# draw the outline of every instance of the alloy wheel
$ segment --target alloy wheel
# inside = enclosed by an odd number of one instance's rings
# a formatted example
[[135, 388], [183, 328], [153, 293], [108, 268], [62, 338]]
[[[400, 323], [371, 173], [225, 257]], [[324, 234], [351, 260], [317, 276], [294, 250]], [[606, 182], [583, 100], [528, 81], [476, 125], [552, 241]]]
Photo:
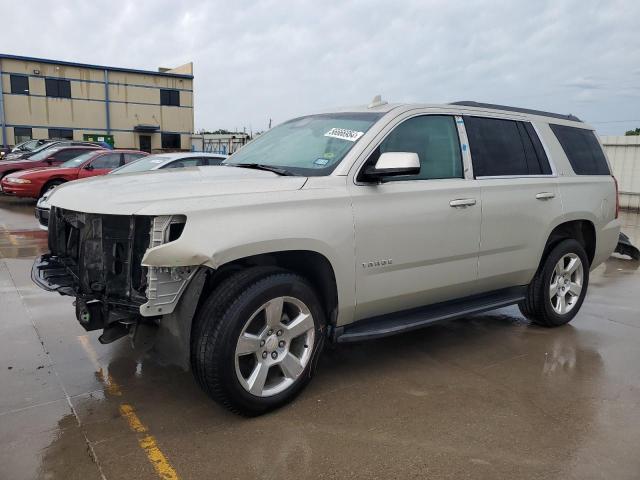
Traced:
[[272, 396], [282, 392], [291, 386], [302, 373], [310, 360], [315, 338], [315, 323], [309, 309], [302, 301], [293, 297], [284, 296], [269, 300], [254, 312], [244, 326], [237, 341], [235, 352], [235, 369], [238, 380], [245, 390], [255, 396], [264, 397]]

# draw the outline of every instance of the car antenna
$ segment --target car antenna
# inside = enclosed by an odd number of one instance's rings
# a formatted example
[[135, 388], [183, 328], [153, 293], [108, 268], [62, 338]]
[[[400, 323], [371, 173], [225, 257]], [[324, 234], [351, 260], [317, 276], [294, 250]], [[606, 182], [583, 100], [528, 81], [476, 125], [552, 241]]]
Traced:
[[389, 102], [382, 100], [382, 99], [381, 95], [376, 95], [368, 106], [368, 108], [373, 108], [387, 104]]

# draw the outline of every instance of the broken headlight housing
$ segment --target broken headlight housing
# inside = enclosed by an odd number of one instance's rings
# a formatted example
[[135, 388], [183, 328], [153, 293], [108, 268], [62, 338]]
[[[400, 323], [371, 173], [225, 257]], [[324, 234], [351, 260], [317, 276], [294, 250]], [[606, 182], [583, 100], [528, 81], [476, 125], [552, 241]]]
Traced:
[[[172, 312], [186, 286], [197, 270], [197, 266], [179, 266], [175, 267], [149, 266], [147, 272], [147, 285], [146, 294], [148, 301], [140, 307], [140, 313], [144, 316], [154, 316], [167, 314]], [[186, 217], [182, 215], [173, 215], [171, 216], [158, 216], [153, 219], [150, 235], [150, 248], [154, 248], [176, 240], [182, 235], [186, 222]]]

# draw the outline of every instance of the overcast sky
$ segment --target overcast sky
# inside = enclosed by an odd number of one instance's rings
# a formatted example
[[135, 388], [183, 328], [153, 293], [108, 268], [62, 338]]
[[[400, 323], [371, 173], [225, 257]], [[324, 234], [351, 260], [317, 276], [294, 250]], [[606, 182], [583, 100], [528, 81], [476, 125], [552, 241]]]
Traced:
[[336, 106], [368, 103], [378, 92], [389, 102], [439, 103], [466, 99], [572, 113], [593, 124], [601, 134], [616, 134], [640, 126], [640, 3], [636, 0], [618, 1], [563, 0], [547, 1], [376, 1], [350, 0], [210, 2], [134, 1], [63, 1], [39, 3], [2, 1], [2, 11], [8, 15], [0, 24], [0, 51], [5, 53], [151, 70], [195, 62], [195, 129], [264, 129], [272, 117], [274, 125], [294, 116]]

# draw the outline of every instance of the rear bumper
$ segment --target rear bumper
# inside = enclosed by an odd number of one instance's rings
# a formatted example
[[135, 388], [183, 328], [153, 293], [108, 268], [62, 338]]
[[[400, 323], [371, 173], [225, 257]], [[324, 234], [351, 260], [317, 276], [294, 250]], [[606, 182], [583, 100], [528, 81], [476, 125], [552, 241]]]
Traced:
[[598, 232], [596, 240], [596, 249], [593, 262], [592, 261], [591, 270], [606, 260], [614, 251], [618, 242], [621, 226], [619, 218], [608, 223]]

